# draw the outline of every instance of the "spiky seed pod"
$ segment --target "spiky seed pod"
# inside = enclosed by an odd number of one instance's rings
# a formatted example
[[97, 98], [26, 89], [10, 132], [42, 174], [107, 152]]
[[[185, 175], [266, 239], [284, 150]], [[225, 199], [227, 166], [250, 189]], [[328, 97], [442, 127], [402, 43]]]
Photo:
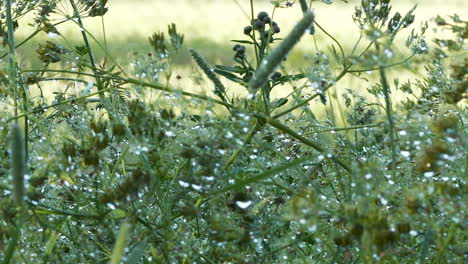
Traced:
[[268, 77], [274, 70], [282, 61], [286, 56], [289, 52], [300, 39], [305, 32], [312, 24], [314, 20], [314, 13], [308, 12], [299, 22], [293, 29], [285, 39], [281, 42], [279, 46], [275, 49], [263, 60], [261, 65], [258, 68], [253, 77], [249, 83], [249, 89], [252, 93], [256, 91], [268, 81]]
[[13, 184], [13, 188], [14, 198], [17, 204], [17, 205], [21, 205], [24, 199], [24, 177], [26, 169], [25, 158], [24, 138], [23, 133], [21, 128], [18, 124], [14, 124], [11, 130], [11, 163]]
[[225, 93], [227, 91], [222, 83], [214, 73], [208, 63], [202, 58], [200, 54], [193, 49], [189, 49], [189, 51], [194, 60], [207, 76], [214, 84], [215, 88], [214, 93], [224, 101], [226, 101]]
[[253, 27], [249, 25], [250, 26], [246, 26], [244, 29], [244, 34], [249, 35], [250, 35], [253, 29]]

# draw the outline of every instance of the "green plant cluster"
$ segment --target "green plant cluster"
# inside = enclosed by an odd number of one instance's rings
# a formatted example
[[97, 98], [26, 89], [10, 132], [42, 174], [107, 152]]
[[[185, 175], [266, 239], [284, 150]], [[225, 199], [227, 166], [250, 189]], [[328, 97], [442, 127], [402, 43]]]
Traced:
[[[188, 50], [213, 90], [213, 94], [197, 93], [177, 85], [181, 77], [174, 75], [173, 59], [183, 48], [184, 37], [172, 23], [167, 32], [158, 32], [149, 37], [148, 52], [134, 54], [132, 65], [121, 65], [112, 57], [97, 58], [90, 44], [91, 40], [106, 48], [85, 26], [85, 18], [105, 15], [112, 4], [105, 0], [72, 0], [12, 1], [1, 2], [0, 33], [2, 40], [0, 70], [0, 256], [2, 263], [373, 263], [463, 263], [467, 261], [466, 223], [467, 163], [466, 89], [468, 80], [466, 49], [468, 23], [459, 16], [437, 17], [433, 23], [423, 23], [419, 29], [412, 29], [404, 45], [395, 37], [409, 30], [415, 20], [414, 7], [404, 15], [392, 11], [390, 0], [362, 0], [352, 16], [361, 34], [349, 51], [319, 23], [320, 5], [312, 1], [272, 1], [272, 12], [254, 12], [255, 6], [251, 0], [249, 25], [239, 25], [239, 39], [233, 41], [233, 65], [211, 65], [194, 49]], [[305, 58], [302, 67], [288, 68], [282, 64], [300, 39], [314, 43], [320, 33], [335, 43], [326, 51], [315, 45], [315, 53]], [[41, 68], [29, 69], [16, 57], [16, 50], [38, 34], [47, 34], [51, 40], [37, 46], [37, 54], [43, 64]], [[283, 8], [301, 8], [302, 12], [295, 27], [285, 35], [274, 18]], [[82, 44], [63, 46], [53, 40], [57, 37], [67, 39], [55, 27], [63, 22], [75, 24]], [[388, 71], [410, 64], [417, 69], [425, 69], [424, 77], [389, 82]], [[20, 43], [15, 37], [18, 19], [32, 13], [34, 32]], [[451, 31], [454, 36], [435, 40], [432, 47], [424, 35], [429, 27]], [[358, 80], [356, 86], [344, 90], [340, 96], [332, 92], [345, 75]], [[393, 55], [401, 45], [407, 48], [408, 56], [402, 60]], [[278, 89], [291, 91], [285, 97], [274, 96]], [[395, 102], [397, 92], [403, 94], [404, 101]]]

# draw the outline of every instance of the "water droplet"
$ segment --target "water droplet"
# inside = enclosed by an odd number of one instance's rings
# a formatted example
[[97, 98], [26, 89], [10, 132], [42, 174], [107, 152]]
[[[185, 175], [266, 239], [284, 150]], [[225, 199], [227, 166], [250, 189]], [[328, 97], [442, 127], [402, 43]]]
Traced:
[[189, 183], [179, 180], [178, 182], [180, 186], [181, 186], [185, 188], [189, 187], [191, 185]]
[[239, 208], [244, 209], [248, 208], [253, 202], [251, 201], [236, 201], [236, 204]]

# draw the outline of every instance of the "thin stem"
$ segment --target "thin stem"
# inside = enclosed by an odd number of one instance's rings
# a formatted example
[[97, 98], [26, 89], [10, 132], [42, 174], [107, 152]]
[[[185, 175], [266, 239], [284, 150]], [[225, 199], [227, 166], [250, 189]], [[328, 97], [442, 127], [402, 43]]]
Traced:
[[[390, 143], [392, 163], [392, 176], [395, 177], [396, 173], [396, 145], [397, 143], [395, 139], [394, 130], [394, 122], [392, 114], [392, 107], [390, 95], [390, 89], [386, 75], [385, 69], [383, 66], [379, 66], [379, 70], [380, 80], [383, 90], [386, 105], [385, 109], [390, 131], [389, 135], [390, 139]], [[375, 42], [375, 45], [377, 52], [380, 52], [380, 48], [378, 42]]]
[[225, 163], [224, 167], [225, 169], [232, 165], [236, 159], [242, 151], [244, 146], [245, 146], [250, 143], [250, 142], [257, 131], [257, 124], [253, 125], [249, 132], [246, 136], [244, 140], [244, 142], [242, 146], [234, 151], [234, 152], [227, 162]]
[[[262, 116], [258, 114], [255, 114], [255, 117], [259, 119], [285, 133], [297, 139], [303, 143], [311, 147], [320, 152], [325, 154], [326, 150], [317, 144], [310, 140], [300, 135], [296, 132], [287, 126], [281, 123], [276, 120]], [[352, 172], [349, 166], [339, 159], [332, 155], [331, 159], [340, 166], [348, 172]]]
[[348, 73], [356, 73], [373, 71], [378, 70], [381, 68], [388, 68], [400, 65], [406, 63], [410, 60], [416, 55], [414, 54], [412, 54], [412, 55], [408, 57], [402, 61], [386, 65], [384, 65], [377, 67], [366, 69], [349, 70]]
[[338, 46], [340, 50], [342, 57], [342, 58], [344, 62], [345, 55], [344, 50], [342, 46], [338, 40], [330, 34], [315, 21], [314, 20], [315, 25], [323, 32], [329, 37], [336, 43], [337, 43]]
[[[135, 84], [154, 89], [167, 92], [174, 93], [179, 93], [185, 96], [191, 97], [202, 100], [207, 101], [225, 106], [231, 108], [235, 108], [232, 104], [225, 102], [206, 96], [178, 90], [167, 87], [157, 84], [144, 82], [140, 80], [134, 79], [122, 78], [115, 76], [109, 77], [104, 75], [103, 78], [121, 81], [125, 83]], [[109, 87], [93, 93], [87, 95], [69, 99], [44, 107], [36, 109], [33, 111], [15, 116], [7, 120], [7, 122], [11, 122], [12, 120], [16, 120], [22, 117], [33, 114], [41, 112], [50, 108], [72, 102], [73, 101], [84, 99], [96, 95], [98, 95], [104, 92], [112, 90], [117, 87]], [[80, 75], [93, 76], [92, 74], [77, 72], [61, 70], [48, 70], [51, 72], [57, 72], [72, 73]], [[35, 72], [41, 70], [26, 70], [22, 72]]]
[[[296, 109], [301, 107], [307, 104], [312, 100], [319, 96], [321, 94], [317, 93], [297, 104], [273, 116], [274, 119], [276, 119], [291, 112]], [[325, 87], [324, 86], [323, 92], [324, 92], [335, 84], [342, 78], [346, 75], [350, 66], [349, 66], [343, 70], [335, 79], [334, 82], [332, 82]]]
[[357, 126], [341, 127], [337, 127], [325, 129], [323, 130], [306, 133], [304, 133], [304, 135], [308, 135], [313, 134], [326, 132], [335, 131], [341, 131], [354, 130], [358, 129], [367, 128], [378, 127], [382, 125], [384, 123], [375, 123], [377, 124], [361, 125]]
[[[255, 44], [254, 43], [255, 54], [257, 65], [257, 67], [260, 63], [260, 61], [258, 53], [258, 44], [256, 40], [256, 38], [255, 29], [252, 31], [253, 35], [253, 40]], [[250, 0], [251, 21], [253, 21], [255, 17], [254, 14], [254, 9], [253, 0]], [[252, 23], [252, 22], [249, 23], [253, 25], [251, 26], [255, 26]]]
[[5, 3], [6, 16], [8, 41], [7, 44], [8, 44], [9, 66], [9, 78], [10, 82], [9, 83], [11, 88], [13, 92], [14, 103], [15, 109], [15, 115], [19, 114], [18, 113], [18, 106], [17, 99], [18, 95], [17, 80], [17, 67], [15, 49], [14, 29], [11, 10], [11, 0], [6, 0]]
[[[37, 29], [22, 41], [15, 46], [15, 48], [18, 48], [25, 44], [27, 42], [38, 34], [44, 30], [42, 28], [38, 28], [40, 29]], [[53, 26], [55, 26], [59, 25], [68, 21], [68, 19], [53, 24]], [[2, 55], [1, 54], [0, 59], [2, 59], [7, 56], [8, 56], [9, 53], [6, 53]]]

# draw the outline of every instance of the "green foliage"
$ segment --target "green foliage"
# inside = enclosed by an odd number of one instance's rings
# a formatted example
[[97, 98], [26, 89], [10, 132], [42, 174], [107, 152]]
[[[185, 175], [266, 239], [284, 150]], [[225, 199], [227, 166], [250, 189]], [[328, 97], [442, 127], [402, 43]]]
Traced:
[[[389, 0], [362, 0], [353, 17], [362, 34], [348, 50], [320, 24], [309, 10], [308, 1], [300, 1], [301, 14], [297, 26], [288, 34], [283, 34], [274, 16], [282, 8], [296, 7], [294, 1], [272, 1], [273, 12], [251, 13], [249, 25], [239, 25], [239, 39], [234, 40], [232, 65], [210, 65], [197, 51], [189, 49], [195, 63], [214, 86], [215, 98], [180, 85], [180, 76], [174, 77], [174, 56], [185, 51], [183, 35], [171, 23], [167, 33], [159, 32], [150, 36], [146, 48], [131, 55], [132, 65], [122, 65], [106, 52], [99, 57], [89, 42], [96, 39], [83, 27], [82, 18], [105, 15], [112, 6], [106, 1], [16, 1], [16, 5], [8, 6], [10, 15], [0, 18], [0, 36], [8, 49], [9, 61], [0, 61], [0, 256], [2, 263], [348, 263], [461, 263], [466, 262], [466, 136], [467, 61], [463, 49], [466, 45], [468, 23], [458, 16], [442, 17], [409, 32], [405, 43], [396, 37], [412, 26], [414, 8], [404, 15], [392, 11]], [[36, 48], [42, 66], [27, 70], [14, 53], [40, 32], [62, 36], [57, 26], [62, 23], [76, 23], [81, 40], [62, 46], [50, 40]], [[300, 38], [320, 37], [330, 38], [334, 45], [307, 56], [298, 68], [287, 68], [282, 62]], [[36, 30], [25, 40], [15, 41], [12, 28], [24, 26], [15, 22], [21, 17], [32, 20]], [[399, 71], [411, 61], [414, 70], [425, 69], [423, 76], [415, 75], [409, 80], [388, 80], [387, 71]], [[448, 30], [454, 35], [435, 39], [432, 47], [424, 35], [430, 27]], [[332, 89], [346, 76], [355, 80], [339, 96]], [[393, 54], [405, 46], [409, 55], [402, 60]], [[281, 98], [274, 95], [273, 89], [288, 90]], [[234, 89], [240, 87], [251, 93], [244, 96]], [[396, 93], [404, 94], [401, 102], [396, 100]], [[313, 35], [303, 34], [313, 28]], [[314, 11], [320, 15], [320, 4]]]

